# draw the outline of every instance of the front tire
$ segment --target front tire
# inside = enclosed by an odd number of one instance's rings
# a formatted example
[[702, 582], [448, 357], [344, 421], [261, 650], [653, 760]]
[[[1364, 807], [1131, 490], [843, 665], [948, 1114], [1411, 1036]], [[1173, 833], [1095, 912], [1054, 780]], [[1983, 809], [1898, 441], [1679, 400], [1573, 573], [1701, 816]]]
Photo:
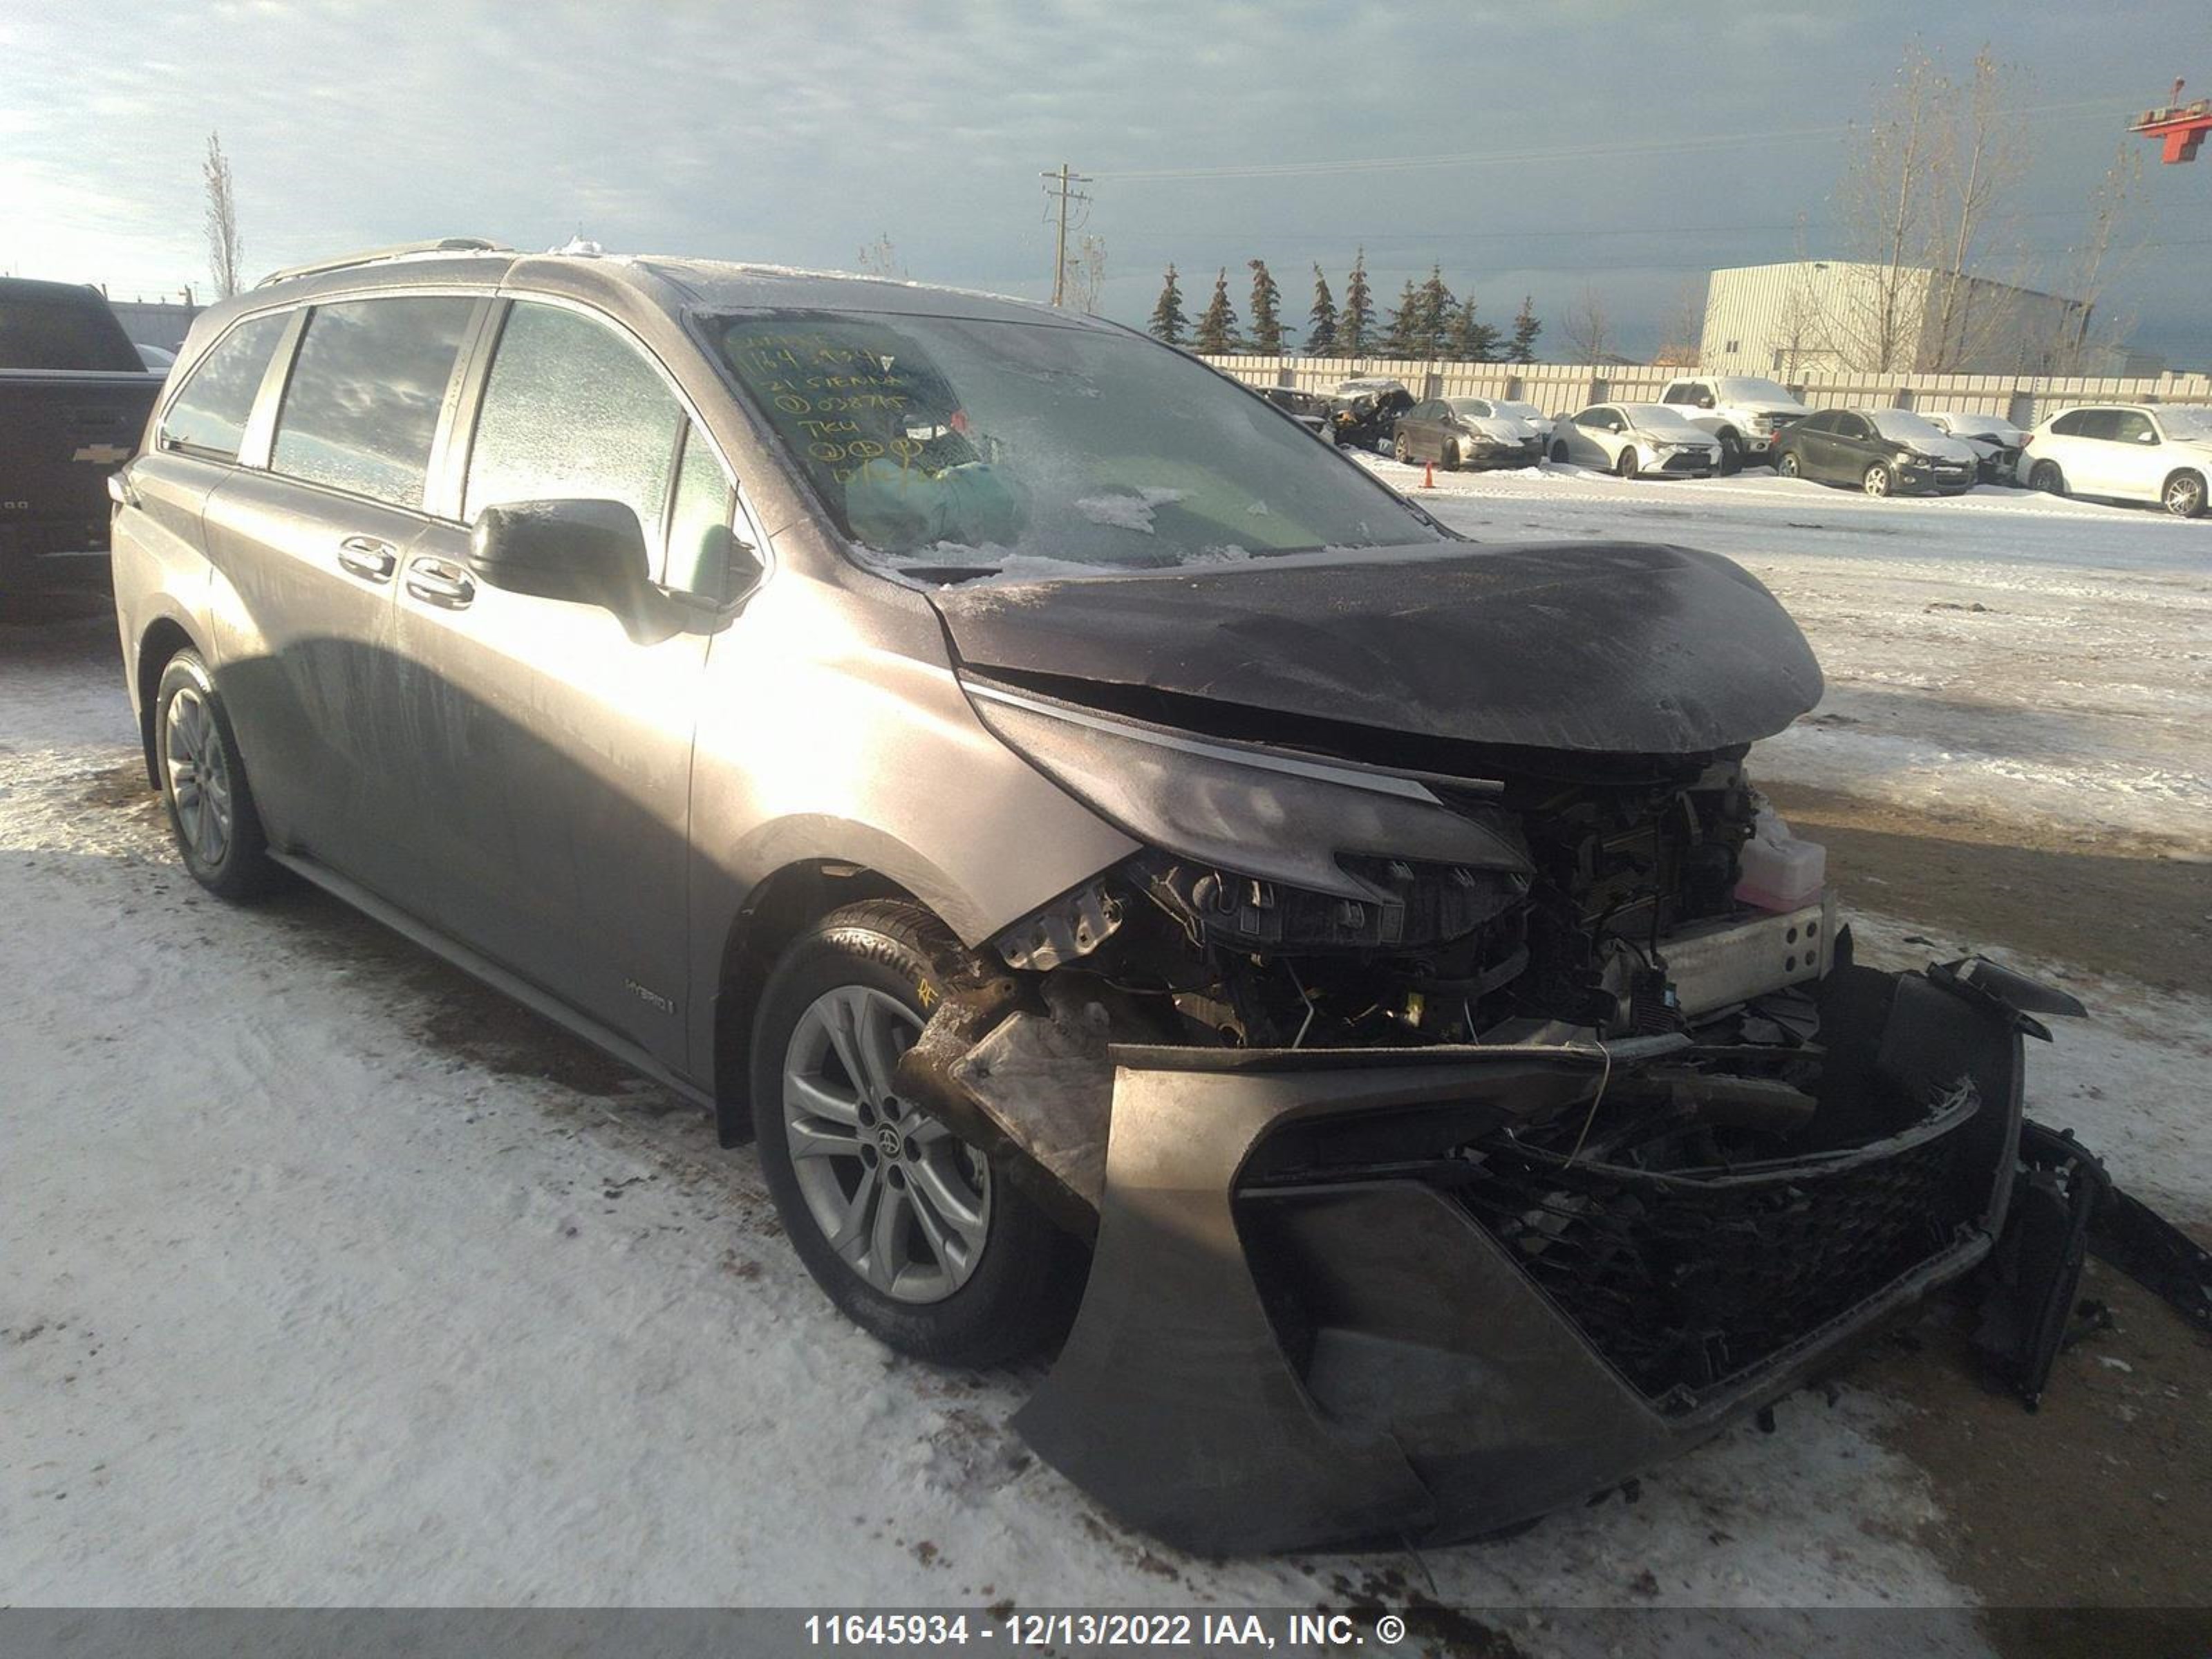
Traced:
[[1615, 459], [1614, 470], [1617, 476], [1625, 480], [1632, 480], [1638, 476], [1639, 469], [1638, 452], [1632, 444], [1625, 447]]
[[2193, 519], [2201, 516], [2207, 507], [2207, 482], [2203, 475], [2185, 471], [2177, 472], [2167, 479], [2161, 493], [2161, 504], [2169, 514], [2185, 519]]
[[152, 729], [161, 792], [175, 841], [187, 870], [203, 887], [228, 901], [245, 902], [266, 894], [279, 878], [279, 869], [268, 856], [266, 839], [231, 724], [204, 659], [190, 648], [180, 651], [165, 665], [157, 689]]
[[1400, 434], [1394, 439], [1392, 451], [1394, 459], [1401, 465], [1412, 465], [1412, 455], [1410, 444], [1405, 434]]
[[1464, 465], [1462, 452], [1456, 441], [1445, 445], [1443, 452], [1444, 466], [1447, 471], [1455, 471], [1462, 470]]
[[1733, 431], [1723, 431], [1719, 436], [1720, 455], [1717, 471], [1721, 477], [1733, 476], [1741, 471], [1745, 463], [1745, 453], [1740, 437]]
[[1894, 490], [1894, 476], [1886, 463], [1877, 462], [1869, 466], [1863, 476], [1862, 489], [1866, 496], [1880, 499], [1890, 496]]
[[1081, 1252], [1007, 1176], [1007, 1162], [969, 1147], [894, 1088], [893, 1068], [945, 992], [946, 968], [961, 951], [955, 939], [920, 905], [876, 900], [837, 910], [788, 946], [764, 988], [753, 1034], [750, 1063], [752, 1108], [762, 1172], [800, 1261], [840, 1311], [890, 1349], [927, 1362], [963, 1368], [991, 1365], [1030, 1352], [1063, 1332], [1080, 1292]]

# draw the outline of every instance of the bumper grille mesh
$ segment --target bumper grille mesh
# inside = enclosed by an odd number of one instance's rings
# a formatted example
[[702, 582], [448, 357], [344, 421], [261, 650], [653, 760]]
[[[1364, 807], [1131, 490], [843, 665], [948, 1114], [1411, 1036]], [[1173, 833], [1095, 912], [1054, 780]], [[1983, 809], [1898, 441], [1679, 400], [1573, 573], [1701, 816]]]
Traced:
[[1478, 1173], [1460, 1194], [1468, 1210], [1601, 1353], [1645, 1396], [1665, 1409], [1687, 1409], [1704, 1391], [1741, 1375], [1872, 1297], [1954, 1241], [1961, 1221], [1949, 1196], [1958, 1127], [1972, 1115], [1971, 1099], [1924, 1133], [1830, 1162], [1668, 1176], [1614, 1164], [1577, 1162], [1514, 1146], [1486, 1148]]

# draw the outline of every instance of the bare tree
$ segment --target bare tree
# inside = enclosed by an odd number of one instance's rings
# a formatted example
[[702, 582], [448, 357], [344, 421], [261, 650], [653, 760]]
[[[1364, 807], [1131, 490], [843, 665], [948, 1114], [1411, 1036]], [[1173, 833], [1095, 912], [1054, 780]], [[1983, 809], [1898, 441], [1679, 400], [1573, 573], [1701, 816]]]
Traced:
[[887, 231], [884, 231], [872, 242], [862, 246], [858, 252], [859, 268], [862, 272], [886, 280], [905, 281], [909, 277], [908, 269], [898, 255]]
[[2115, 283], [2132, 266], [2142, 252], [2142, 236], [2135, 223], [2142, 193], [2142, 161], [2137, 146], [2124, 142], [2091, 199], [2089, 221], [2081, 241], [2069, 252], [2062, 289], [2079, 302], [2055, 338], [2046, 346], [2046, 373], [2080, 374], [2087, 357], [2119, 343], [2125, 332], [2125, 319], [2106, 308], [2105, 300]]
[[1613, 340], [1608, 311], [1594, 289], [1585, 285], [1561, 322], [1563, 334], [1580, 361], [1595, 365], [1605, 362]]
[[1069, 292], [1073, 303], [1086, 313], [1096, 314], [1102, 301], [1107, 266], [1107, 247], [1103, 236], [1087, 233], [1081, 237], [1076, 254], [1071, 261], [1068, 274]]
[[1942, 105], [1950, 129], [1941, 135], [1936, 154], [1937, 213], [1942, 234], [1936, 281], [1934, 326], [1921, 367], [1937, 372], [1960, 368], [1983, 357], [1986, 347], [2015, 321], [2007, 289], [1977, 283], [1973, 273], [1986, 263], [1992, 240], [2002, 228], [2013, 191], [2026, 171], [2028, 152], [2027, 125], [2015, 107], [2006, 70], [1986, 46], [1974, 58], [1972, 84], [1960, 98], [1953, 88]]
[[233, 179], [229, 163], [220, 144], [219, 133], [210, 131], [203, 169], [207, 195], [205, 222], [214, 288], [219, 299], [234, 297], [241, 287], [242, 240], [239, 229]]
[[1834, 286], [1823, 302], [1826, 331], [1844, 368], [1898, 372], [1913, 368], [1925, 309], [1928, 255], [1938, 239], [1937, 210], [1950, 87], [1937, 62], [1916, 43], [1907, 47], [1898, 73], [1867, 125], [1855, 128], [1847, 165], [1837, 193], [1837, 207], [1852, 259], [1861, 268]]
[[1679, 292], [1669, 313], [1661, 345], [1653, 360], [1656, 364], [1672, 367], [1697, 368], [1701, 361], [1709, 281], [1702, 276], [1687, 280]]

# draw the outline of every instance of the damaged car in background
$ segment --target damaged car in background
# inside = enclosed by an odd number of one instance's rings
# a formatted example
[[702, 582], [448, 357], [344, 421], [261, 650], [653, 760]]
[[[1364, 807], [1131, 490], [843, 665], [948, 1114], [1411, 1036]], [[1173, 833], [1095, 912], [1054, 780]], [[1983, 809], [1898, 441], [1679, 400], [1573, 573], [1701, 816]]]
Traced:
[[1128, 1522], [1193, 1549], [1245, 1550], [1492, 1534], [1586, 1498], [1767, 1405], [1946, 1285], [1974, 1296], [1992, 1359], [2024, 1395], [2040, 1391], [2093, 1243], [2208, 1317], [2203, 1254], [2109, 1188], [2081, 1149], [2022, 1121], [2022, 1039], [2074, 1003], [1978, 958], [1899, 975], [1854, 963], [1818, 848], [1791, 835], [1743, 770], [1747, 750], [1817, 704], [1822, 679], [1804, 637], [1758, 580], [1719, 556], [1643, 543], [1475, 545], [1202, 364], [1099, 319], [968, 294], [692, 261], [518, 254], [458, 241], [295, 273], [202, 315], [117, 496], [116, 585], [127, 682], [188, 870], [235, 898], [286, 869], [319, 883], [714, 1112], [726, 1145], [751, 1139], [793, 1248], [838, 1308], [899, 1352], [968, 1366], [1059, 1347], [1015, 1424], [1042, 1456]]

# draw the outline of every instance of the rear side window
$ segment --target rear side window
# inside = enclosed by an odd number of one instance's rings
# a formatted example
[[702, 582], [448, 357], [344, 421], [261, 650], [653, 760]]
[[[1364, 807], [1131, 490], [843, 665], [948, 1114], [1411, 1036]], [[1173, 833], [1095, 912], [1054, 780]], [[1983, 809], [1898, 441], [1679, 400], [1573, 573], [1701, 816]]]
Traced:
[[2154, 444], [2158, 440], [2148, 416], [2138, 411], [2115, 411], [2108, 417], [2112, 424], [2108, 435], [2116, 441], [2142, 445]]
[[194, 367], [161, 422], [158, 441], [162, 448], [180, 448], [216, 459], [236, 460], [246, 426], [270, 358], [290, 319], [287, 313], [260, 316], [239, 325]]
[[462, 298], [395, 296], [316, 307], [308, 321], [281, 407], [270, 465], [278, 471], [410, 508], [420, 508], [439, 416], [476, 301]]
[[103, 296], [93, 290], [46, 283], [0, 284], [0, 369], [60, 371], [143, 372], [143, 365]]
[[2054, 435], [2084, 436], [2095, 436], [2094, 411], [2076, 410], [2063, 415], [2053, 422], [2051, 429]]
[[468, 472], [464, 515], [471, 521], [486, 505], [535, 500], [598, 499], [621, 502], [635, 511], [649, 549], [657, 547], [684, 414], [653, 365], [610, 328], [590, 318], [553, 306], [517, 301], [506, 321], [482, 402]]

